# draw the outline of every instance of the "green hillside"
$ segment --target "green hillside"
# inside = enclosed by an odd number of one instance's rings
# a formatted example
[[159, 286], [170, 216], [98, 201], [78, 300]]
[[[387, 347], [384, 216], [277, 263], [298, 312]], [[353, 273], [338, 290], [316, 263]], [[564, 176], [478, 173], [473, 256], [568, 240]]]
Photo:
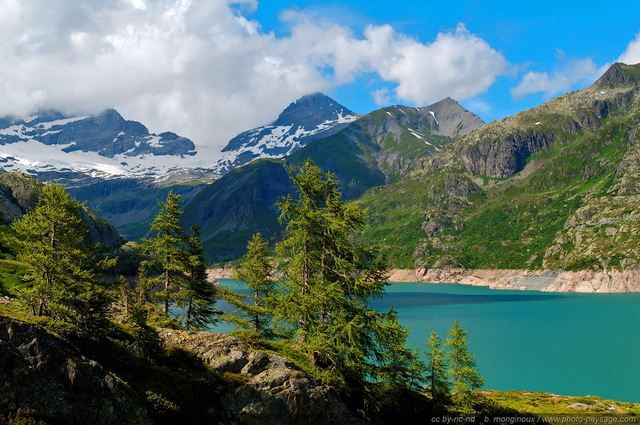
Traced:
[[294, 192], [287, 169], [299, 167], [310, 157], [321, 169], [334, 173], [341, 183], [344, 199], [348, 200], [357, 198], [370, 188], [394, 182], [409, 172], [418, 160], [434, 154], [454, 140], [451, 136], [467, 129], [476, 128], [482, 123], [478, 117], [467, 111], [450, 98], [426, 108], [413, 108], [398, 106], [384, 108], [360, 118], [336, 134], [310, 143], [284, 160], [259, 160], [236, 169], [209, 185], [185, 206], [184, 223], [188, 226], [196, 224], [202, 228], [203, 243], [208, 261], [216, 263], [236, 259], [244, 253], [248, 241], [253, 233], [260, 232], [273, 242], [279, 239], [283, 229], [277, 220], [278, 212], [274, 204], [279, 198]]
[[379, 243], [395, 265], [401, 267], [441, 267], [450, 266], [476, 268], [589, 269], [635, 268], [640, 260], [638, 245], [640, 206], [640, 149], [637, 138], [640, 110], [639, 83], [640, 67], [615, 64], [593, 86], [554, 99], [542, 105], [497, 122], [493, 122], [460, 137], [443, 151], [420, 162], [408, 176], [390, 185], [370, 190], [357, 202], [370, 209], [371, 224], [366, 230], [366, 237]]

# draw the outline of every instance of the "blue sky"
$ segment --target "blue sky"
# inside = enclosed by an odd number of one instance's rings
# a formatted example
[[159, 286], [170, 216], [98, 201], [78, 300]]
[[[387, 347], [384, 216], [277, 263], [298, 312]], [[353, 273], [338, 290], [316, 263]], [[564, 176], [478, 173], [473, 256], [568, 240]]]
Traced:
[[[290, 36], [289, 25], [280, 18], [284, 10], [291, 9], [336, 22], [353, 29], [355, 36], [361, 35], [367, 25], [391, 25], [397, 32], [408, 35], [425, 44], [433, 43], [439, 33], [454, 31], [457, 25], [464, 24], [468, 31], [485, 41], [506, 58], [510, 65], [505, 75], [500, 76], [485, 92], [460, 102], [487, 121], [500, 119], [536, 105], [565, 92], [582, 88], [593, 82], [604, 68], [618, 59], [640, 31], [640, 4], [633, 1], [608, 2], [598, 1], [459, 1], [455, 2], [410, 0], [399, 2], [358, 0], [330, 1], [305, 0], [292, 2], [288, 1], [261, 2], [252, 17], [262, 24], [263, 31], [273, 31], [280, 37]], [[368, 94], [371, 84], [385, 86], [392, 90], [393, 86], [370, 74], [358, 81], [335, 88], [329, 94], [357, 112], [365, 113], [379, 107]], [[528, 72], [545, 73], [552, 78], [566, 77], [566, 83], [556, 85], [557, 89], [542, 90], [517, 96], [511, 92]], [[575, 61], [593, 60], [595, 72], [590, 74], [571, 69]], [[396, 103], [413, 104], [393, 95], [390, 100]]]
[[406, 0], [399, 2], [367, 0], [320, 1], [238, 0], [0, 0], [0, 114], [26, 115], [40, 109], [57, 109], [69, 114], [90, 114], [113, 106], [128, 119], [140, 121], [156, 132], [172, 131], [192, 139], [198, 146], [209, 148], [213, 158], [235, 134], [275, 120], [279, 112], [302, 95], [322, 91], [362, 115], [386, 105], [424, 106], [450, 96], [486, 121], [500, 119], [591, 83], [613, 62], [640, 63], [640, 5], [633, 1], [604, 2], [582, 1], [455, 1]]

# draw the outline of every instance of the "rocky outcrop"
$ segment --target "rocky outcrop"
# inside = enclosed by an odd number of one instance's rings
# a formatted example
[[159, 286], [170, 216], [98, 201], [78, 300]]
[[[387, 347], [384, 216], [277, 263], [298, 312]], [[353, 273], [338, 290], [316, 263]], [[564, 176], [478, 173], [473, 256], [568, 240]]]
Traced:
[[283, 425], [312, 424], [354, 424], [361, 423], [350, 412], [334, 388], [320, 384], [309, 377], [293, 364], [290, 360], [272, 353], [252, 350], [248, 344], [227, 334], [204, 332], [190, 332], [170, 330], [161, 330], [160, 334], [167, 345], [175, 344], [194, 353], [213, 369], [229, 377], [234, 376], [237, 383], [236, 388], [222, 395], [221, 404], [220, 420], [227, 423], [256, 424], [278, 423]]
[[[37, 205], [42, 184], [32, 177], [22, 173], [12, 172], [0, 172], [0, 224], [8, 225], [17, 220]], [[82, 219], [88, 230], [88, 240], [92, 243], [98, 243], [105, 249], [110, 249], [118, 247], [126, 243], [126, 239], [109, 223], [84, 206], [81, 212]]]
[[[476, 286], [487, 286], [494, 289], [529, 290], [549, 292], [613, 293], [632, 292], [640, 292], [640, 270], [576, 271], [526, 270], [490, 269], [473, 269], [450, 268], [446, 269], [416, 269], [413, 274], [418, 280], [401, 280], [405, 281], [422, 281], [432, 283], [452, 283]], [[405, 276], [412, 276], [409, 272]], [[401, 275], [397, 273], [391, 276]]]
[[637, 71], [637, 67], [620, 63], [615, 63], [601, 76], [597, 82], [598, 85], [613, 87], [623, 85], [634, 85], [640, 83], [640, 75]]
[[232, 269], [230, 268], [212, 268], [214, 269], [209, 269], [207, 270], [207, 274], [209, 279], [224, 279], [233, 278], [232, 273]]
[[35, 419], [32, 423], [39, 421], [52, 424], [149, 424], [153, 423], [142, 404], [125, 384], [103, 369], [101, 365], [82, 356], [67, 343], [30, 324], [19, 323], [0, 317], [0, 422], [19, 416]]
[[456, 150], [456, 156], [470, 173], [495, 178], [508, 178], [525, 168], [527, 158], [538, 151], [548, 148], [558, 135], [535, 130], [525, 131], [516, 131], [511, 134], [503, 135], [492, 135], [489, 127], [486, 132], [475, 133], [480, 137], [474, 144], [459, 144]]

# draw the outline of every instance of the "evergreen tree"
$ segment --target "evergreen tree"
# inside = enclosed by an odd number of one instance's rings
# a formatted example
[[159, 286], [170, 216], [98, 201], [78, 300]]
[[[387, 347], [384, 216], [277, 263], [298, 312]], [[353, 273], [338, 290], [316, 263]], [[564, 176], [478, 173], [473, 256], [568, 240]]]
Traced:
[[88, 231], [81, 218], [81, 204], [69, 196], [61, 185], [47, 185], [42, 188], [41, 196], [37, 206], [12, 225], [17, 237], [18, 259], [29, 264], [30, 269], [23, 279], [30, 285], [23, 294], [25, 301], [31, 306], [34, 314], [50, 316], [80, 324], [85, 330], [95, 321], [105, 317], [110, 302], [110, 297], [105, 289], [106, 285], [97, 274], [114, 265], [115, 259], [98, 261], [96, 257], [96, 246], [86, 242]]
[[187, 254], [186, 273], [182, 296], [184, 302], [186, 302], [186, 308], [183, 322], [187, 329], [204, 328], [209, 324], [216, 322], [214, 316], [220, 313], [215, 307], [215, 299], [216, 291], [207, 278], [207, 269], [204, 258], [204, 250], [201, 243], [200, 236], [200, 230], [198, 226], [191, 227], [191, 235], [186, 236]]
[[239, 266], [232, 271], [234, 279], [241, 281], [254, 293], [249, 297], [227, 289], [224, 296], [228, 302], [240, 310], [226, 317], [227, 319], [246, 329], [250, 328], [264, 335], [268, 332], [270, 319], [273, 314], [273, 310], [270, 304], [271, 297], [276, 285], [273, 275], [274, 268], [271, 261], [271, 254], [269, 250], [267, 241], [262, 238], [261, 233], [253, 235], [247, 246], [247, 252]]
[[441, 341], [439, 337], [435, 332], [431, 332], [430, 337], [426, 342], [427, 349], [426, 354], [427, 362], [426, 377], [427, 389], [431, 396], [432, 401], [437, 405], [444, 406], [447, 402], [450, 386], [447, 374], [447, 359], [441, 345]]
[[455, 320], [452, 328], [449, 332], [449, 337], [446, 341], [446, 346], [450, 349], [448, 354], [450, 367], [449, 371], [452, 381], [453, 387], [452, 389], [454, 402], [465, 413], [473, 413], [473, 390], [481, 387], [484, 383], [484, 379], [476, 369], [475, 356], [469, 353], [468, 348], [467, 333], [460, 326], [458, 320]]
[[[186, 265], [189, 257], [184, 245], [186, 235], [180, 221], [180, 217], [183, 212], [180, 206], [181, 196], [169, 191], [165, 202], [159, 202], [161, 209], [154, 219], [151, 224], [151, 231], [155, 236], [142, 240], [141, 247], [143, 253], [150, 255], [151, 261], [144, 262], [141, 281], [143, 285], [158, 289], [155, 295], [162, 303], [165, 316], [169, 314], [169, 304], [177, 300], [176, 295], [182, 284], [186, 271]], [[154, 268], [160, 272], [154, 274]]]
[[387, 387], [395, 389], [402, 389], [420, 391], [424, 380], [423, 373], [425, 366], [421, 360], [418, 348], [410, 349], [407, 343], [407, 338], [409, 334], [409, 330], [399, 324], [396, 311], [392, 310], [388, 314], [384, 315], [382, 323], [384, 327], [385, 338], [381, 338], [381, 342], [384, 344], [383, 357], [377, 370], [380, 377]]
[[288, 196], [277, 203], [281, 211], [280, 220], [286, 223], [287, 238], [277, 245], [277, 249], [285, 261], [283, 265], [283, 291], [278, 301], [276, 312], [279, 319], [287, 323], [297, 337], [299, 348], [308, 353], [313, 364], [331, 371], [352, 389], [365, 391], [371, 380], [379, 376], [377, 369], [392, 356], [391, 348], [404, 338], [400, 327], [389, 326], [393, 321], [393, 313], [381, 313], [368, 306], [368, 300], [382, 294], [387, 281], [386, 263], [378, 259], [376, 251], [355, 238], [365, 222], [364, 212], [354, 205], [342, 203], [338, 182], [332, 174], [323, 172], [309, 159], [297, 173], [291, 173], [297, 192], [297, 197]]

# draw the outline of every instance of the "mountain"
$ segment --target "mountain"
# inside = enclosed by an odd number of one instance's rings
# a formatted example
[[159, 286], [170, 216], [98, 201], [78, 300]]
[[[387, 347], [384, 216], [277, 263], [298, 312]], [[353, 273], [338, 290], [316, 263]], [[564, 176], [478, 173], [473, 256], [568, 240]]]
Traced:
[[274, 203], [281, 197], [294, 192], [287, 169], [301, 166], [307, 158], [311, 158], [321, 169], [334, 173], [341, 183], [345, 199], [354, 199], [371, 187], [384, 185], [395, 181], [409, 172], [416, 161], [437, 152], [451, 142], [454, 136], [462, 134], [483, 124], [479, 118], [449, 98], [430, 106], [422, 108], [396, 106], [380, 109], [358, 119], [333, 135], [313, 141], [284, 159], [263, 159], [238, 168], [212, 183], [201, 191], [186, 205], [183, 220], [186, 225], [198, 224], [202, 230], [203, 243], [208, 261], [219, 262], [235, 259], [244, 253], [247, 241], [253, 233], [258, 232], [275, 242], [281, 235], [282, 225], [277, 222], [278, 210]]
[[288, 155], [314, 140], [334, 134], [352, 122], [359, 116], [324, 94], [316, 93], [304, 96], [288, 106], [273, 123], [244, 132], [230, 140], [223, 150], [223, 156], [214, 167], [217, 172], [224, 174], [232, 169], [248, 163], [258, 158], [280, 158]]
[[[21, 218], [26, 213], [36, 206], [42, 184], [35, 179], [22, 173], [8, 172], [0, 172], [0, 225], [5, 226], [9, 225], [14, 221]], [[88, 236], [91, 243], [100, 243], [104, 249], [111, 249], [123, 245], [126, 241], [113, 226], [89, 209], [85, 207], [82, 212], [82, 218], [89, 231]]]
[[0, 169], [25, 172], [44, 182], [53, 181], [64, 185], [72, 196], [81, 201], [86, 202], [88, 207], [112, 223], [128, 238], [138, 239], [146, 233], [152, 216], [158, 209], [157, 200], [164, 198], [170, 189], [185, 196], [185, 200], [198, 191], [202, 184], [218, 176], [205, 166], [213, 162], [200, 157], [193, 142], [188, 139], [169, 132], [154, 134], [139, 122], [126, 120], [115, 110], [110, 109], [94, 116], [67, 116], [55, 111], [42, 112], [26, 118], [12, 117], [0, 117]]
[[10, 116], [0, 118], [0, 166], [7, 171], [20, 171], [32, 173], [56, 171], [81, 171], [105, 176], [118, 175], [157, 175], [181, 168], [192, 168], [203, 167], [207, 162], [198, 158], [194, 143], [190, 140], [170, 132], [158, 134], [150, 133], [146, 127], [138, 122], [125, 120], [117, 111], [110, 109], [94, 116], [67, 116], [55, 111], [42, 112], [26, 118]]
[[396, 266], [433, 268], [454, 267], [469, 268], [597, 270], [635, 269], [640, 266], [640, 154], [638, 127], [640, 121], [640, 65], [615, 64], [594, 84], [582, 90], [566, 94], [539, 106], [469, 132], [436, 154], [421, 160], [408, 175], [390, 185], [372, 189], [358, 200], [360, 206], [369, 208], [372, 221], [365, 231], [365, 237], [381, 246]]

